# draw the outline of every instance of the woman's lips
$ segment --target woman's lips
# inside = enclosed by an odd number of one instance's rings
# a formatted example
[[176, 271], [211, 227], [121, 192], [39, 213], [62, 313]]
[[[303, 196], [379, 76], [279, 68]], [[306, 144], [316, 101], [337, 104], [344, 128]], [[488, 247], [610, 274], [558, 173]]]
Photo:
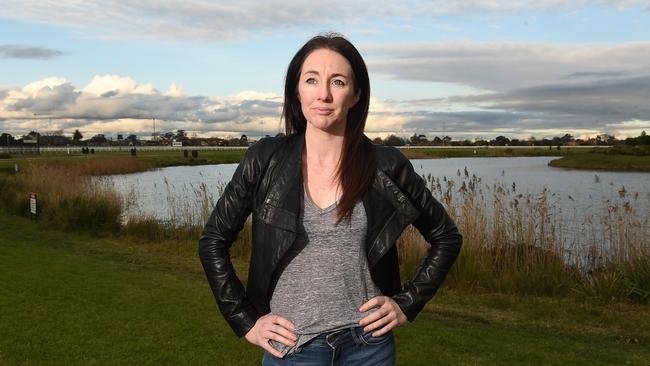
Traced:
[[331, 108], [315, 108], [313, 109], [317, 112], [315, 113], [326, 115], [326, 114], [330, 114], [335, 110]]

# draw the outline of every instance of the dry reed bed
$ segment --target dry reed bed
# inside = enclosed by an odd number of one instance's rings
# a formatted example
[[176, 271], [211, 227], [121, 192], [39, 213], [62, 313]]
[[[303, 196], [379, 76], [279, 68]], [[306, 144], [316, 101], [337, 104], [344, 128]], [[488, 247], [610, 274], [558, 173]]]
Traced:
[[[650, 229], [648, 213], [638, 214], [632, 204], [639, 199], [638, 194], [621, 195], [621, 200], [607, 203], [599, 220], [576, 221], [566, 220], [558, 206], [557, 197], [546, 189], [535, 195], [522, 195], [502, 185], [484, 186], [479, 179], [466, 171], [457, 180], [437, 179], [430, 176], [425, 177], [434, 196], [439, 197], [457, 224], [464, 237], [464, 245], [460, 256], [450, 275], [448, 285], [471, 290], [555, 296], [572, 294], [580, 297], [607, 301], [625, 299], [646, 303], [650, 297]], [[417, 231], [410, 226], [401, 238], [399, 244], [404, 276], [408, 277], [417, 269], [421, 256], [426, 253], [426, 245]], [[568, 228], [574, 232], [593, 234], [578, 242], [565, 237]]]

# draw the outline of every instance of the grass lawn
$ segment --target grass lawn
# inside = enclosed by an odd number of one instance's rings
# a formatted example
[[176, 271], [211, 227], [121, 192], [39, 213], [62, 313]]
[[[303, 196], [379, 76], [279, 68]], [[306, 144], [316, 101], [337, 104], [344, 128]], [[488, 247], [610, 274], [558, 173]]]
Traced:
[[[100, 238], [43, 229], [27, 220], [0, 213], [0, 365], [243, 365], [260, 364], [260, 349], [235, 336], [219, 314], [198, 262], [195, 239], [184, 243], [138, 243], [126, 239]], [[650, 306], [623, 304], [587, 304], [568, 299], [525, 297], [495, 294], [470, 294], [446, 290], [442, 292], [425, 308], [416, 321], [396, 330], [398, 365], [650, 365]]]
[[467, 157], [523, 157], [546, 156], [559, 156], [572, 155], [576, 154], [581, 155], [586, 153], [591, 149], [579, 148], [563, 147], [558, 151], [554, 146], [551, 150], [546, 147], [539, 146], [537, 147], [515, 148], [501, 147], [492, 147], [488, 148], [484, 147], [450, 148], [409, 148], [405, 147], [400, 149], [408, 158], [413, 159], [442, 158]]
[[596, 170], [623, 171], [637, 171], [650, 172], [650, 155], [641, 156], [617, 154], [607, 154], [591, 153], [589, 154], [583, 154], [566, 156], [560, 159], [552, 160], [549, 165], [555, 167]]
[[[238, 163], [244, 155], [245, 149], [229, 149], [227, 150], [202, 150], [198, 152], [198, 158], [189, 157], [185, 158], [182, 151], [138, 151], [136, 159], [144, 162], [143, 167], [151, 168], [168, 166], [187, 165], [222, 164], [223, 163]], [[128, 150], [123, 151], [99, 152], [92, 154], [84, 155], [78, 152], [73, 153], [69, 155], [61, 152], [53, 153], [45, 153], [35, 156], [28, 156], [14, 155], [8, 159], [0, 159], [0, 172], [5, 171], [13, 171], [15, 162], [21, 166], [36, 162], [54, 164], [74, 165], [83, 162], [118, 157], [123, 157], [125, 158], [130, 156]]]

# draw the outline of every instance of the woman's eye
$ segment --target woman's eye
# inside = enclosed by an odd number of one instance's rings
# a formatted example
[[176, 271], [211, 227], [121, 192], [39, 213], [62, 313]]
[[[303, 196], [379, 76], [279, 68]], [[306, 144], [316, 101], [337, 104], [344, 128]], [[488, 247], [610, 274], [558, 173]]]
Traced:
[[309, 78], [304, 81], [308, 84], [316, 84], [316, 79], [314, 78]]
[[345, 86], [345, 82], [341, 80], [334, 80], [332, 83], [337, 86]]

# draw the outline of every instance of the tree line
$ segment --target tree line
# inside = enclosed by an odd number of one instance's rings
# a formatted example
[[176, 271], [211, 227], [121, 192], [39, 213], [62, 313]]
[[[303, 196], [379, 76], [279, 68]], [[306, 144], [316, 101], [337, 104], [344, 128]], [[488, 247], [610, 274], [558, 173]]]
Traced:
[[[125, 135], [117, 134], [115, 139], [107, 137], [103, 134], [96, 134], [86, 140], [82, 134], [77, 128], [71, 136], [64, 136], [62, 131], [43, 133], [32, 131], [18, 138], [6, 133], [0, 133], [0, 147], [13, 147], [36, 143], [40, 146], [104, 146], [127, 145], [131, 146], [154, 145], [171, 145], [175, 142], [179, 142], [184, 146], [246, 146], [253, 142], [245, 134], [238, 137], [225, 138], [213, 137], [209, 138], [191, 137], [182, 129], [162, 133], [146, 140], [140, 139], [134, 134]], [[384, 138], [378, 137], [373, 139], [373, 143], [391, 146], [583, 146], [650, 145], [650, 138], [644, 130], [639, 136], [621, 140], [612, 135], [602, 134], [586, 139], [576, 139], [570, 134], [549, 138], [537, 139], [533, 137], [526, 139], [511, 138], [501, 135], [491, 139], [482, 138], [455, 140], [448, 136], [434, 136], [430, 138], [421, 134], [414, 134], [407, 138], [392, 134]]]

